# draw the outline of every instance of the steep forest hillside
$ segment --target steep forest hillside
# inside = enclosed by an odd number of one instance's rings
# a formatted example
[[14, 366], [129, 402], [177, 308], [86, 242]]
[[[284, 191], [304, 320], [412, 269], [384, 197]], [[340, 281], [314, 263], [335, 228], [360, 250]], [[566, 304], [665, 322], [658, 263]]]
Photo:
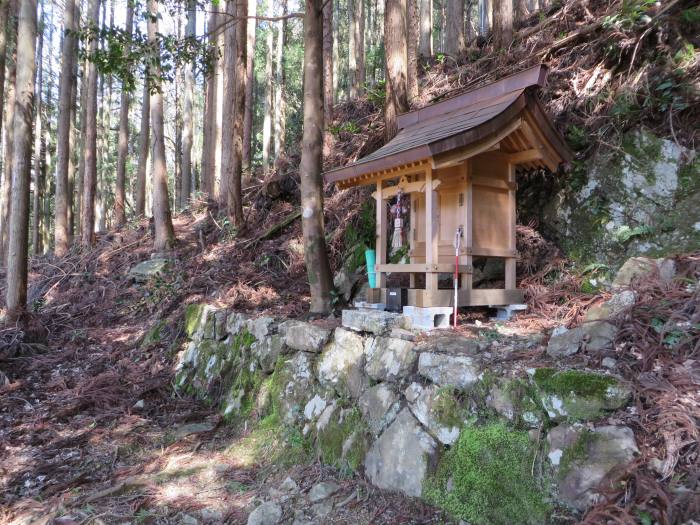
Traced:
[[[591, 524], [692, 525], [700, 520], [700, 164], [697, 154], [700, 106], [700, 6], [693, 0], [437, 1], [155, 2], [120, 2], [40, 0], [33, 40], [26, 35], [31, 8], [15, 0], [0, 0], [0, 34], [7, 25], [7, 42], [0, 40], [0, 94], [5, 122], [13, 122], [11, 141], [5, 124], [0, 228], [0, 522], [10, 525], [163, 524]], [[555, 173], [542, 169], [517, 174], [517, 282], [527, 308], [509, 317], [484, 306], [459, 309], [454, 329], [419, 331], [401, 314], [354, 308], [368, 293], [367, 249], [377, 240], [375, 200], [369, 187], [342, 189], [321, 179], [322, 171], [346, 165], [374, 152], [391, 139], [389, 106], [398, 104], [390, 67], [393, 45], [383, 33], [392, 13], [402, 13], [407, 76], [408, 111], [423, 108], [540, 64], [548, 67], [547, 81], [537, 94], [574, 156]], [[503, 277], [488, 259], [473, 261], [474, 287], [502, 287]], [[74, 58], [57, 60], [59, 46]], [[328, 262], [327, 290], [319, 285]], [[36, 72], [22, 66], [34, 59]], [[449, 23], [456, 11], [463, 23]]]

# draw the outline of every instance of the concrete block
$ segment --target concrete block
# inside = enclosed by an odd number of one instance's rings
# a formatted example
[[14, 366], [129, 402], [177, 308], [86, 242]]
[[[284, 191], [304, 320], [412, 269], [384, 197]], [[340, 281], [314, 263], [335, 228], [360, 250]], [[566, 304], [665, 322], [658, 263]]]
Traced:
[[438, 328], [449, 328], [450, 324], [450, 318], [453, 313], [453, 307], [426, 307], [404, 306], [403, 311], [403, 315], [409, 319], [413, 329], [426, 330], [430, 330]]

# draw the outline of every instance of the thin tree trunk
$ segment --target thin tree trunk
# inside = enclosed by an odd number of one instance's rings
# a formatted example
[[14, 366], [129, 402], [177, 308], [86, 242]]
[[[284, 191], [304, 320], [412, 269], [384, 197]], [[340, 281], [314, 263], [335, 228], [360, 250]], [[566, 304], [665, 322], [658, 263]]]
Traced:
[[[286, 85], [286, 80], [284, 54], [287, 38], [286, 39], [287, 25], [286, 20], [278, 21], [277, 52], [277, 57], [275, 79], [276, 79], [275, 108], [275, 117], [274, 150], [276, 159], [285, 156], [286, 130], [286, 99], [285, 95]], [[287, 0], [281, 0], [281, 13], [283, 16], [287, 14]]]
[[513, 9], [512, 0], [494, 0], [493, 5], [493, 29], [494, 45], [495, 49], [500, 49], [509, 47], [513, 38]]
[[528, 0], [515, 0], [515, 21], [521, 22], [527, 19], [529, 15]]
[[407, 47], [406, 0], [387, 0], [385, 12], [385, 34], [386, 68], [387, 74], [385, 111], [386, 141], [394, 137], [398, 131], [396, 119], [397, 115], [408, 111], [407, 72]]
[[419, 53], [421, 58], [426, 59], [433, 55], [432, 34], [432, 28], [433, 20], [432, 11], [433, 9], [432, 0], [420, 0], [420, 32]]
[[340, 99], [340, 81], [341, 63], [339, 54], [340, 38], [340, 0], [336, 0], [333, 6], [335, 10], [333, 17], [333, 62], [333, 73], [332, 78], [333, 82], [333, 86], [332, 90], [334, 103], [337, 103]]
[[[168, 193], [164, 129], [163, 104], [163, 96], [161, 90], [160, 68], [158, 60], [153, 62], [152, 67], [153, 88], [150, 95], [150, 99], [153, 139], [153, 213], [155, 229], [154, 251], [159, 252], [171, 249], [175, 240], [174, 229], [172, 224]], [[156, 46], [156, 36], [158, 32], [158, 22], [157, 18], [158, 0], [149, 0], [148, 37], [149, 43]]]
[[[5, 71], [7, 47], [7, 37], [10, 29], [9, 14], [10, 0], [0, 0], [0, 156], [2, 153], [2, 139], [4, 107], [5, 81]], [[8, 175], [0, 173], [4, 177], [0, 177], [0, 181]], [[0, 252], [3, 250], [0, 247]]]
[[[183, 64], [177, 64], [176, 69], [174, 86], [175, 106], [175, 144], [174, 153], [175, 161], [173, 209], [178, 210], [183, 208], [182, 188], [183, 173], [182, 164], [182, 138], [183, 126], [182, 103], [183, 69]], [[178, 41], [182, 41], [182, 18], [180, 13], [176, 13], [176, 37]]]
[[[203, 126], [203, 142], [201, 168], [201, 191], [208, 196], [212, 196], [214, 181], [214, 172], [215, 166], [214, 161], [215, 147], [214, 142], [216, 123], [215, 113], [216, 109], [216, 65], [213, 63], [210, 65], [205, 78], [205, 104]], [[207, 30], [209, 34], [209, 47], [216, 52], [216, 36], [214, 32], [217, 25], [217, 17], [216, 13], [213, 9], [210, 13], [207, 25]]]
[[254, 64], [255, 46], [257, 23], [255, 19], [250, 17], [256, 17], [257, 0], [249, 0], [248, 5], [247, 40], [246, 61], [246, 73], [247, 77], [246, 82], [245, 105], [243, 140], [243, 170], [250, 173], [251, 167], [252, 136], [253, 120], [253, 100], [255, 79], [254, 70]]
[[[230, 190], [231, 179], [233, 172], [233, 145], [234, 141], [235, 71], [236, 58], [235, 53], [236, 33], [239, 27], [239, 23], [229, 23], [224, 31], [225, 40], [223, 61], [224, 65], [223, 91], [226, 95], [223, 99], [222, 140], [221, 177], [221, 200], [226, 203]], [[227, 18], [234, 20], [237, 0], [227, 2]]]
[[[75, 204], [77, 200], [74, 193], [79, 182], [78, 175], [77, 153], [76, 144], [80, 143], [78, 135], [79, 131], [77, 117], [78, 113], [77, 109], [78, 97], [78, 61], [75, 57], [73, 61], [72, 78], [72, 88], [70, 106], [70, 111], [71, 131], [69, 135], [68, 158], [68, 181], [66, 206], [68, 229], [68, 245], [72, 244], [75, 230], [75, 219], [76, 215]], [[78, 39], [74, 37], [74, 48], [73, 46], [74, 57], [78, 56], [79, 48]], [[79, 14], [76, 8], [74, 23], [79, 19]]]
[[[266, 78], [263, 126], [262, 161], [263, 169], [267, 170], [270, 165], [271, 149], [272, 143], [274, 103], [273, 70], [274, 46], [274, 33], [272, 23], [268, 23], [268, 28], [266, 38], [266, 43], [267, 57], [265, 67], [265, 80]], [[274, 17], [274, 3], [269, 0], [268, 7], [268, 17]]]
[[227, 196], [228, 211], [234, 226], [238, 228], [243, 227], [242, 191], [243, 151], [243, 133], [246, 105], [247, 81], [247, 50], [248, 40], [247, 23], [242, 21], [248, 12], [248, 0], [237, 0], [235, 13], [239, 19], [236, 25], [235, 46], [235, 87], [234, 94], [235, 98], [234, 111], [233, 151], [232, 173], [229, 174], [230, 180], [229, 192]]
[[7, 270], [6, 304], [8, 320], [16, 320], [26, 310], [27, 284], [29, 197], [30, 174], [31, 170], [32, 128], [36, 36], [37, 30], [37, 0], [21, 0], [17, 36], [17, 60], [15, 114], [13, 130], [14, 140], [12, 172], [12, 204], [9, 228], [9, 246]]
[[304, 241], [304, 253], [311, 295], [310, 312], [327, 313], [331, 308], [332, 277], [326, 249], [323, 220], [322, 160], [323, 98], [323, 31], [322, 8], [323, 0], [306, 0], [306, 9], [304, 25], [304, 112], [302, 152], [300, 168], [302, 219], [302, 229]]
[[[87, 70], [87, 89], [86, 116], [84, 133], [85, 137], [84, 153], [85, 159], [85, 168], [83, 184], [83, 200], [81, 210], [81, 243], [83, 247], [89, 248], [93, 245], [95, 236], [95, 194], [97, 179], [97, 69], [94, 62], [89, 62]], [[88, 22], [96, 26], [99, 22], [99, 0], [89, 0]], [[90, 56], [94, 54], [97, 49], [97, 39], [92, 39], [89, 45]]]
[[74, 63], [76, 40], [73, 33], [75, 27], [75, 0], [65, 0], [64, 19], [64, 31], [62, 47], [62, 58], [59, 94], [58, 127], [57, 150], [58, 162], [56, 176], [55, 211], [55, 254], [60, 257], [64, 256], [69, 249], [71, 234], [69, 216], [70, 201], [69, 194], [72, 189], [69, 183], [69, 176], [72, 153], [71, 145], [73, 108], [72, 99], [75, 90]]
[[43, 94], [42, 90], [44, 82], [43, 78], [44, 66], [43, 61], [44, 33], [46, 7], [45, 0], [39, 0], [40, 14], [38, 24], [36, 51], [36, 71], [34, 101], [34, 150], [33, 177], [32, 212], [31, 217], [32, 225], [31, 229], [32, 233], [31, 245], [33, 254], [38, 255], [42, 253], [41, 223], [43, 212], [43, 192], [44, 182], [42, 178], [43, 170], [42, 165], [44, 161], [42, 148], [44, 119], [42, 102]]
[[409, 101], [416, 101], [419, 95], [418, 74], [418, 48], [417, 50], [419, 35], [419, 18], [417, 0], [407, 0], [408, 4], [407, 23], [407, 81], [408, 97]]
[[[5, 174], [0, 197], [0, 265], [4, 265], [8, 253], [10, 216], [11, 208], [12, 179], [13, 167], [14, 121], [16, 94], [16, 78], [17, 50], [15, 45], [7, 67], [7, 85], [5, 103], [6, 125], [5, 144], [3, 169]], [[14, 0], [11, 6], [7, 29], [7, 39], [9, 43], [16, 43], [18, 20], [17, 14], [18, 0]]]
[[334, 90], [334, 83], [333, 72], [334, 68], [333, 59], [333, 0], [327, 0], [323, 8], [323, 72], [324, 104], [324, 130], [328, 130], [333, 120]]
[[148, 164], [150, 136], [150, 96], [148, 84], [148, 73], [144, 79], [139, 139], [138, 145], [139, 149], [139, 157], [137, 169], [135, 200], [135, 216], [140, 217], [145, 216], [146, 186], [146, 179]]
[[350, 15], [349, 22], [349, 63], [350, 91], [349, 95], [351, 99], [358, 98], [362, 93], [365, 82], [364, 37], [364, 0], [348, 0], [348, 10]]
[[[183, 129], [182, 140], [183, 144], [182, 155], [182, 169], [181, 206], [186, 207], [189, 201], [191, 192], [192, 162], [193, 132], [193, 121], [194, 76], [194, 68], [195, 66], [194, 61], [185, 65], [184, 72], [184, 89], [183, 97], [184, 101], [183, 114]], [[186, 38], [191, 39], [195, 38], [196, 34], [196, 5], [194, 0], [190, 0], [188, 4], [188, 8], [186, 32]]]
[[[116, 185], [114, 209], [115, 211], [115, 225], [119, 227], [126, 224], [126, 165], [128, 152], [129, 130], [129, 118], [130, 94], [122, 82], [118, 139], [118, 157], [117, 162]], [[133, 0], [127, 0], [127, 5], [125, 29], [126, 33], [130, 36], [132, 31], [134, 9]], [[127, 55], [130, 51], [130, 44], [128, 40], [125, 45], [124, 54]]]
[[447, 27], [446, 42], [446, 47], [445, 52], [450, 55], [455, 56], [459, 56], [463, 54], [466, 47], [464, 35], [464, 0], [447, 0], [447, 18], [446, 23]]
[[217, 45], [219, 58], [216, 63], [217, 67], [216, 76], [216, 123], [214, 139], [215, 139], [214, 164], [212, 198], [222, 203], [226, 202], [220, 191], [220, 187], [222, 171], [221, 167], [222, 155], [222, 136], [223, 114], [223, 107], [224, 99], [229, 95], [223, 90], [224, 72], [224, 64], [223, 60], [224, 52], [224, 34], [223, 25], [229, 20], [225, 13], [226, 9], [226, 0], [219, 0], [217, 19]]
[[82, 229], [82, 207], [84, 186], [86, 165], [84, 151], [85, 153], [86, 141], [87, 105], [87, 100], [89, 68], [89, 62], [86, 58], [83, 62], [81, 80], [80, 109], [80, 152], [78, 164], [78, 178], [76, 181], [76, 187], [75, 208], [74, 215], [76, 219], [75, 232], [81, 235]]

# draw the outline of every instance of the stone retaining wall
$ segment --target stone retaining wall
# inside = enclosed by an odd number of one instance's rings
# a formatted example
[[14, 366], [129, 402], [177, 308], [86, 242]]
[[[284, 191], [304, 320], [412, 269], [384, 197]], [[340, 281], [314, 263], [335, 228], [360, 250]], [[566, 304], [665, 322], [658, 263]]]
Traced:
[[[219, 404], [222, 412], [228, 420], [257, 419], [275, 413], [281, 424], [299, 430], [325, 463], [363, 473], [379, 487], [423, 498], [470, 522], [540, 523], [555, 504], [583, 511], [595, 498], [599, 483], [616, 468], [629, 462], [638, 451], [630, 428], [605, 424], [600, 418], [625, 406], [630, 395], [629, 387], [610, 374], [548, 368], [522, 369], [507, 360], [495, 358], [489, 338], [465, 338], [446, 331], [416, 342], [416, 334], [405, 328], [403, 316], [386, 312], [345, 310], [340, 327], [267, 317], [255, 318], [202, 305], [190, 305], [186, 310], [185, 327], [189, 341], [177, 360], [176, 388]], [[510, 352], [529, 351], [542, 344], [542, 336], [509, 338]], [[492, 496], [505, 501], [497, 518], [477, 510]], [[484, 493], [482, 503], [470, 501], [489, 488], [490, 476], [500, 476], [497, 482], [504, 493]], [[511, 465], [505, 473], [498, 470], [500, 465]]]

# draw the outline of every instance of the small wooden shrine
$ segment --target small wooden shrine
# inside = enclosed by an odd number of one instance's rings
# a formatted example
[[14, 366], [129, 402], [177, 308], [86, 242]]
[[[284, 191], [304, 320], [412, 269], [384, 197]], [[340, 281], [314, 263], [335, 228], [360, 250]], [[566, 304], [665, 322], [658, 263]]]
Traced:
[[[386, 302], [386, 273], [410, 273], [407, 305], [421, 307], [453, 306], [453, 289], [439, 289], [439, 274], [459, 274], [458, 306], [505, 305], [523, 302], [522, 293], [516, 287], [516, 174], [544, 168], [556, 173], [561, 164], [571, 159], [570, 152], [538, 101], [537, 90], [545, 84], [547, 67], [537, 66], [451, 98], [398, 117], [399, 132], [391, 141], [373, 153], [349, 165], [326, 172], [325, 180], [343, 188], [370, 184], [376, 186], [376, 288], [370, 289], [368, 300], [372, 302]], [[392, 225], [388, 219], [387, 207], [398, 195], [408, 200], [406, 223], [408, 242], [408, 261], [403, 264], [387, 264], [387, 248]], [[472, 288], [473, 259], [477, 257], [500, 258], [504, 260], [504, 289]], [[460, 246], [456, 260], [456, 245]], [[424, 287], [417, 287], [419, 280]]]

